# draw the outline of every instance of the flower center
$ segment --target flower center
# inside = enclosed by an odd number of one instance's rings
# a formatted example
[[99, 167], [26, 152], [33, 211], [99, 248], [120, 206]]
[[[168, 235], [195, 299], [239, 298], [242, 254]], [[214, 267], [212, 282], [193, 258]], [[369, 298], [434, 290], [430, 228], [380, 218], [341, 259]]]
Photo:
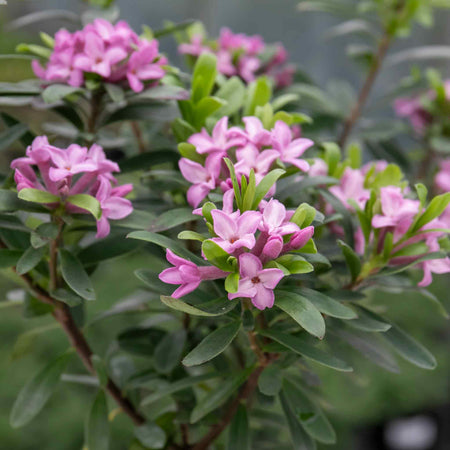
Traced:
[[260, 283], [260, 278], [257, 276], [256, 276], [251, 279], [251, 280], [253, 284], [257, 284]]
[[236, 242], [239, 238], [237, 237], [232, 237], [229, 242], [232, 244]]
[[97, 57], [95, 60], [96, 63], [98, 64], [102, 62], [102, 58], [101, 57]]

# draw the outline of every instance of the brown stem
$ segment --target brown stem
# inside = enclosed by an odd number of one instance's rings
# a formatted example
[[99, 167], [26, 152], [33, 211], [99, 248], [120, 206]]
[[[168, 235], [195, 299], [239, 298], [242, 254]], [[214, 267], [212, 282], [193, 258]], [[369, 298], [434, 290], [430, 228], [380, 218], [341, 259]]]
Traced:
[[345, 122], [343, 130], [339, 140], [340, 147], [344, 147], [349, 136], [352, 130], [359, 118], [379, 72], [388, 49], [391, 42], [391, 35], [385, 31], [379, 43], [376, 54], [364, 83], [361, 89], [356, 102], [352, 109], [350, 115]]
[[230, 423], [235, 415], [241, 403], [251, 397], [257, 386], [259, 377], [262, 372], [269, 361], [264, 365], [258, 366], [250, 376], [238, 395], [231, 404], [220, 421], [212, 426], [207, 434], [197, 443], [192, 448], [192, 450], [207, 450], [210, 445], [214, 442]]
[[133, 133], [134, 134], [138, 145], [138, 149], [140, 154], [145, 153], [147, 149], [145, 144], [144, 141], [142, 132], [138, 123], [133, 121], [132, 123], [131, 121], [131, 126]]
[[[72, 346], [76, 351], [88, 371], [95, 375], [95, 370], [92, 364], [91, 359], [93, 353], [89, 345], [81, 331], [76, 324], [67, 305], [51, 297], [47, 291], [34, 283], [28, 275], [19, 275], [33, 294], [42, 302], [53, 305], [54, 309], [52, 315], [61, 326], [68, 338]], [[125, 413], [130, 417], [134, 424], [138, 426], [144, 424], [146, 420], [135, 408], [131, 402], [127, 398], [123, 396], [118, 386], [109, 378], [105, 389]]]
[[[103, 95], [102, 91], [98, 90], [92, 92], [92, 95], [90, 105], [91, 108], [87, 125], [87, 132], [95, 135], [96, 131], [97, 123], [101, 109], [101, 102]], [[94, 140], [95, 136], [91, 139]]]

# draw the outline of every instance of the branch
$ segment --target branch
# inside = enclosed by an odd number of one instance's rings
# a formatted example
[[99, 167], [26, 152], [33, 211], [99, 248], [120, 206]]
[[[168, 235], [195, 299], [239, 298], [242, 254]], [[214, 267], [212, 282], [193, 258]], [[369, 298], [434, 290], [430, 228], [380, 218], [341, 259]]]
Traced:
[[368, 73], [367, 77], [359, 93], [357, 101], [353, 107], [351, 112], [345, 123], [339, 142], [342, 149], [345, 145], [347, 140], [350, 135], [352, 130], [359, 118], [379, 72], [391, 42], [391, 35], [385, 31], [379, 43], [375, 58]]
[[246, 383], [237, 396], [230, 405], [229, 407], [220, 421], [212, 426], [207, 434], [196, 444], [192, 448], [192, 450], [207, 450], [210, 445], [214, 442], [230, 423], [238, 410], [240, 403], [250, 398], [257, 387], [259, 377], [265, 367], [269, 363], [268, 359], [266, 365], [262, 365], [258, 366], [248, 379]]
[[[38, 285], [37, 286], [28, 275], [20, 275], [20, 276], [32, 293], [41, 301], [54, 306], [52, 314], [55, 319], [59, 323], [66, 334], [72, 346], [76, 351], [88, 371], [95, 375], [96, 373], [91, 361], [93, 353], [82, 332], [76, 324], [67, 305], [55, 299], [44, 289]], [[105, 388], [109, 395], [113, 398], [123, 411], [126, 414], [130, 417], [134, 424], [138, 426], [144, 424], [146, 420], [135, 408], [128, 398], [123, 396], [118, 386], [109, 378]]]

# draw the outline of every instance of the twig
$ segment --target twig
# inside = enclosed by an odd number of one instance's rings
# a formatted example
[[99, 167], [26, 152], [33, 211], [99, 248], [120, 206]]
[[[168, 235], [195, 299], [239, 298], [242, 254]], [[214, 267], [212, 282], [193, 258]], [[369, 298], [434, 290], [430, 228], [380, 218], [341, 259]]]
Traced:
[[379, 72], [391, 42], [391, 36], [389, 33], [385, 32], [380, 40], [376, 54], [369, 71], [366, 79], [361, 89], [356, 102], [350, 114], [345, 123], [339, 142], [340, 146], [344, 147], [348, 138], [350, 135], [352, 130], [359, 118]]
[[131, 127], [136, 139], [138, 146], [139, 153], [141, 154], [146, 152], [147, 148], [145, 144], [143, 139], [143, 135], [139, 125], [138, 122], [132, 121], [131, 123]]

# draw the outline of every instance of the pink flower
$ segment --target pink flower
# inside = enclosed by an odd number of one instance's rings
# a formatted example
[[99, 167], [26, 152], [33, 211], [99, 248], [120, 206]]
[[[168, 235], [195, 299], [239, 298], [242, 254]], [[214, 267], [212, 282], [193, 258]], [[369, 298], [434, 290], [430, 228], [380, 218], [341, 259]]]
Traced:
[[328, 175], [328, 166], [324, 160], [320, 158], [315, 158], [307, 174], [311, 177], [320, 176], [324, 176]]
[[192, 36], [190, 43], [183, 43], [178, 46], [178, 51], [182, 54], [187, 54], [195, 56], [199, 56], [203, 53], [212, 51], [211, 49], [203, 44], [203, 37], [197, 33], [196, 35]]
[[205, 166], [186, 158], [181, 158], [179, 162], [179, 168], [184, 178], [194, 184], [188, 189], [187, 198], [190, 205], [196, 208], [212, 189], [216, 188], [218, 178], [220, 174], [221, 166], [221, 160], [220, 155], [210, 155], [205, 162]]
[[450, 192], [450, 159], [447, 159], [440, 162], [440, 169], [435, 178], [435, 184], [439, 191], [444, 192]]
[[425, 131], [427, 127], [431, 124], [432, 120], [431, 114], [424, 109], [420, 100], [416, 98], [400, 98], [394, 101], [394, 107], [396, 114], [400, 117], [404, 117], [409, 118], [410, 122], [414, 129], [417, 134], [422, 135]]
[[253, 36], [248, 36], [242, 33], [236, 34], [232, 32], [229, 28], [222, 28], [220, 32], [220, 36], [218, 42], [220, 48], [229, 50], [233, 51], [238, 50], [244, 50], [247, 54], [252, 55], [260, 53], [264, 50], [265, 46], [264, 42], [261, 36], [257, 35]]
[[270, 168], [279, 155], [276, 150], [265, 150], [261, 152], [252, 144], [248, 144], [236, 151], [237, 162], [235, 165], [235, 171], [239, 180], [242, 175], [248, 176], [252, 168], [255, 173], [255, 180], [257, 185], [265, 175], [269, 172]]
[[306, 173], [309, 169], [309, 165], [304, 159], [298, 159], [304, 152], [314, 144], [310, 139], [300, 138], [292, 140], [292, 131], [286, 123], [282, 121], [277, 121], [273, 130], [272, 131], [272, 147], [279, 152], [280, 161], [294, 165]]
[[49, 173], [50, 180], [54, 182], [60, 181], [67, 177], [83, 172], [93, 172], [97, 170], [97, 165], [92, 161], [87, 158], [87, 149], [76, 144], [72, 144], [65, 150], [54, 148], [51, 154], [51, 159], [56, 167], [51, 167]]
[[193, 291], [198, 287], [202, 280], [212, 280], [226, 277], [227, 273], [213, 266], [198, 266], [191, 262], [176, 255], [170, 250], [170, 249], [166, 249], [166, 258], [174, 267], [163, 270], [159, 275], [160, 280], [168, 284], [181, 285], [172, 293], [172, 297], [179, 298], [184, 296]]
[[372, 220], [372, 225], [374, 228], [395, 227], [397, 228], [395, 234], [400, 234], [408, 229], [414, 216], [419, 212], [419, 201], [415, 200], [406, 199], [399, 187], [388, 186], [380, 189], [380, 194], [382, 214], [376, 214]]
[[257, 146], [269, 146], [271, 142], [271, 134], [268, 130], [264, 129], [262, 122], [257, 117], [249, 116], [242, 119], [245, 125], [245, 131], [248, 141]]
[[115, 188], [112, 188], [110, 182], [101, 176], [99, 180], [99, 185], [95, 196], [99, 202], [102, 210], [102, 215], [99, 221], [97, 221], [97, 238], [102, 238], [106, 236], [110, 233], [110, 225], [108, 219], [118, 220], [124, 218], [133, 212], [133, 207], [131, 202], [123, 197], [129, 193], [134, 188], [131, 184], [119, 186]]
[[329, 190], [334, 196], [338, 198], [345, 207], [351, 211], [355, 210], [348, 202], [349, 199], [355, 200], [359, 208], [363, 209], [367, 201], [370, 197], [370, 191], [364, 188], [364, 176], [360, 170], [347, 167], [344, 172], [340, 180], [340, 184], [336, 186], [332, 186]]
[[278, 269], [264, 269], [259, 258], [249, 253], [244, 253], [239, 256], [239, 266], [240, 278], [237, 293], [228, 293], [228, 298], [231, 299], [242, 297], [250, 298], [253, 305], [257, 308], [261, 310], [272, 307], [274, 303], [274, 294], [273, 290], [283, 277], [283, 272]]
[[242, 248], [252, 249], [255, 244], [255, 238], [254, 234], [261, 219], [261, 214], [256, 211], [247, 211], [240, 215], [235, 213], [231, 214], [227, 214], [220, 210], [213, 210], [211, 213], [213, 218], [214, 230], [218, 237], [211, 239], [215, 242], [228, 253], [232, 254]]
[[132, 54], [128, 62], [127, 75], [126, 75], [131, 88], [134, 92], [140, 92], [144, 89], [144, 85], [143, 81], [160, 79], [165, 75], [165, 71], [161, 66], [159, 62], [155, 62], [159, 54], [158, 51], [158, 43], [155, 39], [150, 42], [143, 44], [139, 49]]
[[204, 128], [200, 133], [193, 134], [188, 140], [188, 142], [195, 146], [198, 154], [206, 154], [216, 152], [226, 153], [230, 149], [237, 146], [245, 144], [245, 138], [228, 132], [228, 117], [225, 116], [218, 121], [214, 127], [211, 137]]
[[[446, 257], [447, 258], [438, 259], [423, 261], [420, 265], [424, 271], [424, 275], [422, 280], [418, 284], [418, 286], [425, 287], [432, 283], [432, 274], [434, 273], [438, 274], [449, 273], [450, 271], [450, 258]], [[427, 240], [427, 244], [431, 253], [440, 250], [439, 244], [436, 239], [431, 239]]]
[[105, 43], [98, 35], [92, 32], [87, 32], [85, 38], [84, 54], [80, 54], [75, 57], [74, 66], [86, 72], [93, 72], [105, 77], [109, 77], [111, 74], [112, 66], [123, 60], [127, 57], [127, 51], [118, 46], [106, 48]]
[[283, 254], [292, 251], [298, 250], [305, 246], [308, 241], [313, 237], [314, 233], [314, 226], [308, 226], [296, 232], [291, 236], [290, 241], [284, 244], [282, 252]]
[[252, 82], [256, 77], [256, 72], [260, 69], [261, 65], [259, 58], [252, 56], [243, 56], [239, 58], [238, 69], [238, 73], [241, 78], [248, 83]]
[[294, 233], [300, 230], [296, 224], [289, 221], [288, 217], [292, 217], [292, 214], [288, 214], [284, 205], [277, 200], [272, 198], [264, 207], [262, 215], [262, 219], [258, 229], [270, 235], [277, 235], [282, 236]]

